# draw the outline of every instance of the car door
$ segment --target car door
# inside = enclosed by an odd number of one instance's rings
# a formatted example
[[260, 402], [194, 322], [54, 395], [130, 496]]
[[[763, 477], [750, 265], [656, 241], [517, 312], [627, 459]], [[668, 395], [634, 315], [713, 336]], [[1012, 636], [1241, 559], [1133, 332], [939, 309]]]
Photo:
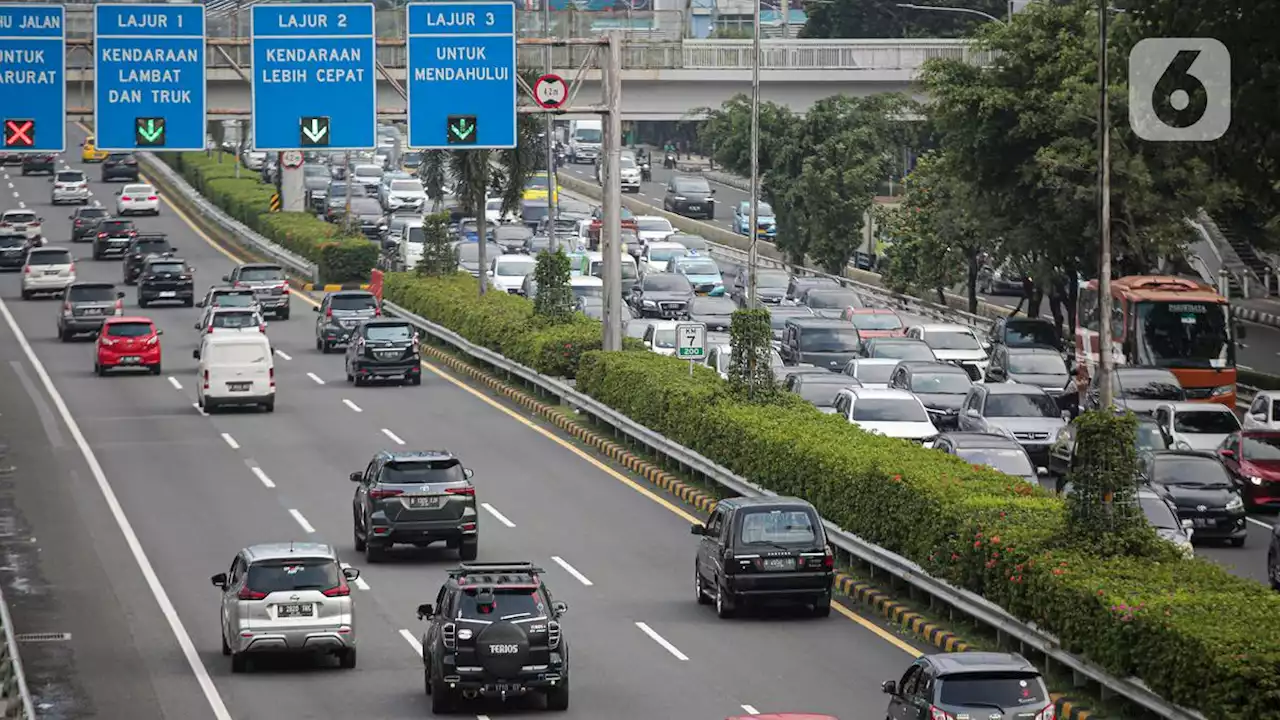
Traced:
[[1162, 405], [1157, 407], [1155, 414], [1156, 423], [1165, 439], [1167, 444], [1172, 446], [1173, 442], [1172, 429], [1173, 415], [1171, 406], [1167, 405]]
[[964, 431], [980, 431], [980, 419], [974, 416], [973, 412], [980, 412], [980, 393], [979, 388], [975, 387], [970, 389], [962, 407], [962, 410], [958, 418], [960, 429]]
[[247, 565], [241, 555], [237, 555], [230, 568], [226, 587], [222, 591], [221, 601], [223, 637], [228, 638], [239, 632], [239, 618], [238, 614], [239, 604], [238, 594], [247, 572]]
[[718, 553], [719, 539], [722, 534], [727, 509], [718, 506], [712, 513], [705, 527], [704, 533], [700, 538], [696, 561], [698, 571], [707, 585], [718, 588], [719, 578], [719, 558]]
[[331, 304], [331, 296], [327, 295], [323, 298], [318, 309], [318, 314], [315, 323], [315, 336], [317, 339], [322, 337], [325, 324], [327, 318], [327, 314]]
[[367, 518], [371, 511], [369, 493], [374, 480], [378, 475], [378, 460], [374, 459], [368, 465], [356, 489], [354, 503], [356, 507], [361, 530], [363, 533], [367, 528]]
[[433, 606], [433, 612], [422, 639], [424, 663], [429, 662], [433, 655], [434, 642], [441, 626], [445, 621], [452, 616], [451, 609], [453, 598], [448, 592], [448, 586], [442, 585]]
[[891, 696], [887, 713], [888, 720], [915, 720], [914, 707], [910, 701], [916, 690], [921, 672], [921, 666], [917, 663], [913, 663], [906, 671], [899, 682], [895, 694]]
[[[1271, 400], [1266, 394], [1261, 394], [1254, 399], [1243, 419], [1243, 425], [1246, 429], [1258, 427], [1265, 427], [1271, 415]], [[1260, 421], [1256, 416], [1260, 415], [1262, 419]]]
[[[1234, 433], [1226, 438], [1220, 445], [1218, 449], [1219, 458], [1228, 471], [1234, 477], [1241, 480], [1243, 479], [1240, 468], [1240, 454], [1242, 450], [1241, 433]], [[1229, 452], [1230, 455], [1224, 454], [1224, 451]]]

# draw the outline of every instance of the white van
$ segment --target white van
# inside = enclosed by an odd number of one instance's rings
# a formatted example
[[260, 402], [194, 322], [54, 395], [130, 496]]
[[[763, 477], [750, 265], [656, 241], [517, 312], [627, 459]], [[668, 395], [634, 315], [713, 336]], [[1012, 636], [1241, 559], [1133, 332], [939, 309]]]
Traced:
[[239, 333], [223, 334], [204, 334], [200, 349], [193, 350], [193, 357], [198, 359], [197, 400], [200, 408], [210, 413], [223, 406], [238, 405], [259, 405], [267, 412], [274, 412], [276, 387], [272, 351], [266, 334]]

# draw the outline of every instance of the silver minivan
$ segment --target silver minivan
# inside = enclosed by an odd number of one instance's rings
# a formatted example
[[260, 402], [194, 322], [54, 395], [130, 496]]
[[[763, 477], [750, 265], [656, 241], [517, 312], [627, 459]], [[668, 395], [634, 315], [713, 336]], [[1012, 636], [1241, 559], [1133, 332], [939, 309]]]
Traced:
[[75, 263], [70, 251], [64, 248], [33, 248], [28, 254], [22, 271], [21, 296], [23, 300], [28, 300], [38, 294], [62, 294], [66, 288], [76, 281]]
[[252, 656], [265, 653], [335, 655], [345, 670], [356, 666], [356, 631], [353, 600], [349, 584], [359, 577], [359, 570], [342, 566], [333, 546], [317, 543], [281, 542], [255, 545], [241, 550], [234, 559], [229, 571], [212, 576], [211, 582], [222, 591], [220, 626], [223, 655], [231, 657], [232, 671], [238, 673], [249, 671]]

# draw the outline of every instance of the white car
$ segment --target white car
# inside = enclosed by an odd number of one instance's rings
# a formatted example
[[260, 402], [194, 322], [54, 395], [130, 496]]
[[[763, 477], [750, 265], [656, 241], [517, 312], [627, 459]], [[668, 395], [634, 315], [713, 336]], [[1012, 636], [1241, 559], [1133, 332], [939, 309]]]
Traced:
[[42, 238], [43, 218], [38, 217], [32, 210], [16, 209], [4, 211], [0, 218], [0, 234], [7, 235], [20, 235], [29, 240], [36, 240]]
[[159, 215], [159, 198], [156, 189], [148, 184], [128, 184], [117, 192], [116, 215], [121, 217], [131, 214], [142, 214]]
[[1243, 418], [1243, 427], [1247, 429], [1268, 430], [1280, 430], [1280, 391], [1263, 390], [1258, 392], [1255, 396]]
[[866, 431], [891, 437], [915, 441], [931, 446], [939, 431], [929, 418], [927, 410], [916, 396], [904, 390], [856, 387], [839, 390], [834, 403], [835, 413]]
[[677, 323], [673, 321], [660, 321], [650, 324], [646, 329], [642, 341], [648, 350], [660, 355], [671, 356], [676, 355], [676, 333]]
[[206, 335], [230, 333], [266, 333], [267, 324], [260, 312], [253, 307], [220, 307], [214, 306], [205, 308], [200, 319], [194, 326], [201, 334]]
[[27, 300], [38, 294], [61, 294], [70, 285], [76, 281], [75, 263], [70, 251], [64, 248], [48, 247], [50, 248], [35, 248], [29, 251], [22, 270], [21, 293], [22, 300]]
[[389, 183], [381, 185], [381, 199], [384, 210], [395, 211], [403, 209], [425, 210], [427, 206], [427, 195], [420, 181], [413, 179], [394, 179]]
[[525, 277], [532, 274], [536, 268], [536, 260], [531, 256], [519, 254], [504, 254], [490, 261], [490, 267], [488, 271], [488, 277], [493, 286], [502, 291], [511, 294], [519, 294]]
[[267, 152], [246, 150], [242, 153], [242, 163], [246, 169], [253, 171], [260, 171], [267, 160], [268, 155]]
[[399, 262], [406, 271], [415, 268], [424, 255], [425, 247], [424, 220], [418, 218], [406, 220], [399, 232], [397, 250]]
[[1173, 449], [1215, 452], [1227, 437], [1242, 428], [1234, 412], [1223, 404], [1208, 402], [1177, 402], [1161, 404], [1155, 409], [1155, 420]]
[[906, 333], [906, 337], [920, 339], [932, 349], [938, 361], [957, 364], [967, 369], [971, 377], [983, 378], [985, 374], [989, 359], [981, 341], [976, 335], [971, 327], [958, 324], [931, 324], [910, 327]]
[[372, 195], [376, 195], [379, 188], [385, 171], [382, 166], [373, 164], [359, 164], [354, 166], [352, 179], [358, 184], [364, 186], [367, 192]]
[[639, 193], [641, 188], [641, 170], [634, 157], [624, 157], [620, 158], [619, 167], [620, 182], [622, 192]]
[[636, 216], [638, 231], [638, 236], [642, 244], [665, 241], [670, 235], [675, 234], [675, 229], [667, 219], [659, 216]]
[[56, 205], [63, 203], [74, 203], [84, 205], [88, 203], [90, 198], [90, 192], [87, 178], [83, 172], [78, 170], [65, 170], [57, 172], [51, 180], [52, 186], [51, 204]]
[[594, 298], [603, 298], [603, 280], [600, 278], [580, 275], [575, 277], [570, 277], [570, 288], [575, 298], [583, 297]]
[[257, 405], [267, 412], [273, 412], [275, 405], [276, 385], [272, 351], [266, 336], [258, 335], [216, 333], [203, 336], [200, 347], [192, 351], [193, 357], [198, 360], [196, 386], [197, 404], [203, 411], [211, 413], [224, 406]]
[[500, 198], [489, 198], [486, 201], [485, 216], [489, 224], [493, 225], [519, 222], [519, 216], [514, 212], [503, 213], [502, 208], [503, 200]]
[[856, 379], [866, 388], [873, 389], [888, 389], [888, 384], [895, 369], [901, 361], [897, 359], [883, 358], [858, 358], [848, 362], [842, 372]]
[[639, 265], [643, 272], [665, 273], [671, 271], [671, 260], [688, 255], [689, 251], [683, 244], [671, 242], [650, 242], [645, 245], [639, 260]]

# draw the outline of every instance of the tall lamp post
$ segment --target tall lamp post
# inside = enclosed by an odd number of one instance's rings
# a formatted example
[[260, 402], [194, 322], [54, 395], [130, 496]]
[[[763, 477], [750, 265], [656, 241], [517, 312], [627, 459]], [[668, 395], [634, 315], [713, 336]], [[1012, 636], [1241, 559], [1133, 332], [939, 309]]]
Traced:
[[1099, 94], [1098, 130], [1099, 154], [1099, 225], [1100, 233], [1099, 266], [1099, 340], [1098, 383], [1100, 407], [1110, 408], [1113, 400], [1113, 389], [1111, 385], [1111, 372], [1113, 364], [1112, 345], [1111, 248], [1110, 157], [1110, 132], [1107, 46], [1108, 42], [1109, 0], [1098, 0], [1098, 72]]
[[753, 7], [754, 14], [753, 33], [750, 158], [750, 201], [749, 224], [750, 231], [747, 264], [748, 273], [747, 308], [756, 307], [758, 248], [758, 218], [760, 189], [759, 166], [759, 116], [760, 94], [761, 18], [761, 0], [754, 0]]
[[[982, 11], [968, 8], [953, 6], [929, 6], [906, 3], [897, 3], [896, 6], [900, 8], [922, 11], [931, 11], [955, 13], [968, 14], [979, 16], [991, 21], [1002, 23], [1006, 23], [1007, 21]], [[1010, 19], [1012, 12], [1012, 5], [1010, 5]]]

